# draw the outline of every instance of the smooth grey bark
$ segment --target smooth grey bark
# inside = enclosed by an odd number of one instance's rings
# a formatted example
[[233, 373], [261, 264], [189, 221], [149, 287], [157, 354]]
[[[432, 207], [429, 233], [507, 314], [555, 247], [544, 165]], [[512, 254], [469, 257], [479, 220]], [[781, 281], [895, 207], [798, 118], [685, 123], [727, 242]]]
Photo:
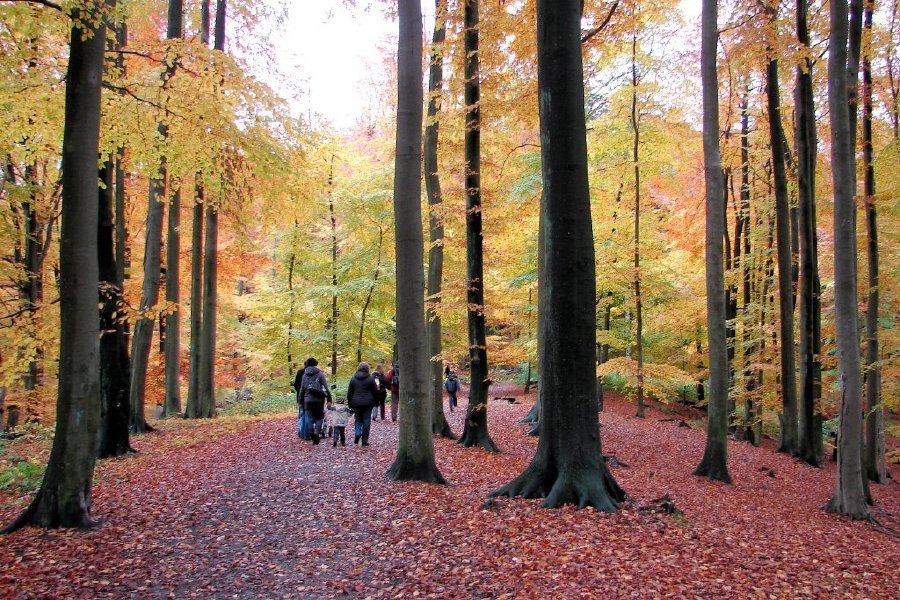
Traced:
[[396, 259], [396, 314], [397, 352], [403, 375], [400, 396], [401, 407], [397, 456], [385, 476], [391, 480], [411, 480], [435, 483], [447, 483], [435, 464], [431, 419], [432, 404], [429, 389], [429, 361], [425, 325], [424, 294], [424, 242], [421, 203], [422, 137], [422, 14], [420, 0], [399, 0], [398, 78], [396, 149], [394, 180], [394, 204]]
[[488, 391], [490, 384], [486, 340], [484, 306], [483, 243], [481, 182], [479, 37], [479, 0], [464, 0], [464, 97], [466, 107], [464, 141], [465, 164], [467, 300], [467, 325], [470, 366], [470, 389], [464, 429], [458, 443], [466, 447], [479, 446], [491, 452], [499, 451], [488, 433], [487, 408]]
[[438, 148], [443, 79], [444, 45], [446, 34], [446, 0], [435, 0], [435, 22], [430, 52], [427, 114], [424, 137], [424, 177], [429, 206], [429, 249], [427, 283], [426, 327], [431, 363], [431, 391], [433, 407], [432, 418], [432, 433], [450, 439], [457, 439], [446, 419], [443, 408], [443, 374], [441, 361], [434, 359], [442, 355], [442, 325], [440, 313], [436, 309], [441, 302], [444, 250], [443, 240], [444, 236], [443, 219], [441, 215], [442, 195], [438, 163]]
[[[774, 181], [776, 221], [776, 246], [779, 290], [780, 374], [782, 405], [782, 412], [780, 416], [781, 427], [778, 450], [793, 455], [798, 452], [797, 431], [797, 421], [796, 364], [794, 354], [793, 294], [790, 209], [788, 196], [784, 136], [782, 124], [778, 75], [778, 62], [771, 45], [767, 45], [770, 56], [767, 62], [766, 75], [766, 90], [772, 166]], [[777, 9], [768, 6], [766, 10], [772, 37], [776, 36]]]
[[541, 433], [536, 453], [526, 470], [511, 482], [491, 494], [513, 497], [544, 498], [543, 507], [566, 505], [591, 506], [605, 512], [615, 512], [625, 495], [602, 460], [596, 393], [596, 275], [588, 180], [582, 53], [580, 45], [581, 0], [537, 0], [538, 88], [543, 186], [540, 233], [543, 246], [539, 248], [539, 345], [541, 420]]
[[65, 107], [62, 158], [62, 191], [63, 195], [60, 242], [60, 345], [56, 427], [50, 457], [40, 488], [29, 506], [3, 532], [10, 532], [26, 525], [46, 527], [92, 527], [98, 523], [91, 515], [91, 486], [96, 458], [100, 413], [100, 373], [99, 322], [97, 309], [99, 270], [97, 256], [98, 199], [97, 168], [106, 29], [100, 5], [87, 10], [73, 7], [69, 62], [66, 78]]
[[832, 173], [834, 200], [834, 280], [835, 314], [841, 394], [842, 398], [837, 449], [837, 475], [834, 493], [825, 510], [858, 519], [870, 519], [863, 484], [862, 445], [862, 384], [860, 372], [859, 329], [857, 310], [857, 272], [856, 221], [853, 187], [855, 164], [850, 125], [850, 107], [848, 103], [847, 41], [848, 35], [848, 8], [846, 0], [831, 0], [828, 75], [828, 101], [830, 113]]
[[[156, 172], [151, 178], [148, 187], [148, 212], [146, 222], [145, 250], [140, 312], [132, 337], [130, 394], [131, 428], [136, 434], [153, 430], [146, 422], [145, 413], [146, 378], [155, 317], [154, 310], [159, 298], [162, 240], [162, 231], [168, 174], [166, 155], [162, 154]], [[183, 31], [181, 20], [182, 6], [181, 0], [169, 0], [167, 30], [167, 39], [179, 39]], [[162, 86], [164, 90], [176, 71], [175, 61], [169, 61], [161, 76]], [[160, 115], [157, 130], [159, 137], [165, 141], [168, 137], [168, 127]]]
[[724, 206], [722, 199], [723, 183], [719, 142], [719, 119], [718, 80], [716, 68], [717, 24], [717, 0], [702, 0], [701, 68], [703, 101], [703, 139], [706, 194], [706, 273], [709, 367], [709, 391], [707, 437], [704, 455], [694, 474], [729, 483], [731, 479], [727, 466], [727, 439], [729, 392], [729, 377], [727, 353], [723, 256], [723, 241], [725, 221]]
[[175, 306], [165, 315], [166, 333], [164, 344], [164, 375], [165, 395], [162, 412], [163, 416], [170, 416], [181, 413], [180, 364], [181, 347], [180, 342], [181, 321], [180, 294], [180, 216], [181, 192], [179, 188], [170, 195], [166, 250], [166, 301]]
[[[864, 206], [867, 230], [868, 284], [866, 319], [866, 350], [865, 393], [866, 397], [865, 446], [864, 464], [867, 478], [874, 482], [883, 483], [887, 482], [887, 469], [885, 451], [883, 409], [881, 402], [881, 372], [879, 364], [879, 345], [878, 326], [879, 304], [879, 256], [877, 218], [875, 199], [875, 176], [873, 158], [873, 142], [872, 119], [873, 108], [872, 87], [872, 71], [870, 59], [867, 53], [863, 59], [862, 67], [863, 87], [862, 143], [864, 179]], [[864, 9], [864, 28], [870, 32], [872, 27], [872, 3], [867, 3]]]
[[[821, 328], [820, 283], [818, 271], [815, 190], [815, 176], [817, 153], [817, 141], [813, 81], [813, 61], [808, 57], [796, 68], [795, 111], [795, 131], [797, 155], [798, 202], [799, 216], [798, 221], [800, 252], [799, 258], [800, 268], [798, 300], [799, 308], [799, 368], [798, 457], [807, 464], [819, 466], [822, 454], [821, 416], [815, 411], [821, 397]], [[808, 24], [808, 0], [797, 0], [796, 28], [798, 42], [806, 49], [811, 45]]]

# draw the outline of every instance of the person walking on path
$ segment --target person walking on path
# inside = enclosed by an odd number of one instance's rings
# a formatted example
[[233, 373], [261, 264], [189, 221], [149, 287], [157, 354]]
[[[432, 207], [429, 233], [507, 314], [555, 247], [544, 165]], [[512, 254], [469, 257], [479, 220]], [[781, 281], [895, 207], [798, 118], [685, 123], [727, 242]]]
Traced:
[[[292, 387], [295, 392], [296, 400], [298, 407], [298, 423], [297, 436], [304, 439], [304, 424], [305, 408], [303, 398], [301, 394], [301, 387], [303, 374], [306, 367], [309, 366], [305, 361], [302, 369], [297, 370]], [[305, 439], [309, 439], [307, 435]]]
[[372, 420], [375, 421], [379, 412], [381, 420], [385, 421], [385, 412], [386, 398], [389, 386], [389, 381], [384, 372], [383, 365], [379, 363], [375, 366], [375, 370], [372, 374], [376, 381], [376, 393], [375, 397], [376, 403], [372, 415]]
[[355, 429], [354, 444], [358, 444], [362, 440], [362, 446], [368, 446], [371, 424], [371, 414], [375, 404], [375, 379], [370, 373], [370, 365], [366, 362], [360, 362], [356, 373], [351, 379], [348, 386], [347, 397], [348, 406], [355, 411]]
[[392, 421], [396, 421], [398, 416], [399, 404], [400, 399], [399, 394], [400, 377], [399, 364], [395, 361], [392, 365], [392, 369], [387, 374], [387, 378], [389, 382], [389, 387], [391, 394], [391, 413]]
[[307, 361], [301, 381], [300, 389], [306, 411], [305, 420], [305, 427], [308, 431], [311, 427], [311, 437], [314, 444], [318, 444], [324, 420], [324, 410], [326, 398], [330, 401], [331, 395], [325, 374], [318, 367], [318, 360], [311, 356]]
[[335, 400], [334, 404], [329, 403], [327, 409], [331, 417], [333, 442], [332, 446], [336, 447], [339, 438], [342, 446], [346, 446], [345, 435], [345, 428], [347, 424], [349, 416], [353, 411], [346, 405], [346, 398], [339, 396]]
[[450, 371], [444, 385], [448, 393], [449, 412], [453, 412], [457, 405], [457, 393], [459, 389], [459, 381], [455, 372], [456, 371]]

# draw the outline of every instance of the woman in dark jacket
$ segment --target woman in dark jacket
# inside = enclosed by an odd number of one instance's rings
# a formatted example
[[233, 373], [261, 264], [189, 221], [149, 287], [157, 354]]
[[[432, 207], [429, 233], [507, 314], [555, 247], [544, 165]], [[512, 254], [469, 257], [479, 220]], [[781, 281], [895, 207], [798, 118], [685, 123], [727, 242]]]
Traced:
[[350, 381], [348, 386], [347, 397], [348, 406], [355, 411], [355, 431], [354, 444], [358, 444], [362, 439], [362, 446], [368, 446], [371, 423], [371, 413], [376, 403], [375, 396], [375, 379], [370, 373], [370, 365], [366, 362], [361, 362], [356, 373]]

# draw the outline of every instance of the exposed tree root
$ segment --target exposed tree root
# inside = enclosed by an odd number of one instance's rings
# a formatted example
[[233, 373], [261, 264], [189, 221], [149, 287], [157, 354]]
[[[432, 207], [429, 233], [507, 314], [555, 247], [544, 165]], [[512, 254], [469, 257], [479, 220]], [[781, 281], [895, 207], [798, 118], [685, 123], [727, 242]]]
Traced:
[[731, 484], [732, 482], [726, 466], [721, 466], [708, 463], [718, 462], [720, 461], [709, 461], [704, 457], [700, 464], [696, 469], [693, 474], [697, 476], [701, 476], [706, 477], [712, 480], [721, 481], [727, 484]]
[[458, 441], [458, 443], [465, 447], [480, 447], [490, 452], [499, 452], [500, 450], [494, 443], [486, 431], [484, 427], [470, 426], [468, 420], [462, 435]]
[[399, 454], [397, 458], [388, 470], [386, 474], [386, 479], [393, 481], [419, 481], [427, 483], [443, 484], [447, 484], [447, 482], [433, 463], [423, 462], [415, 462], [407, 458], [403, 458]]
[[556, 508], [566, 504], [573, 504], [580, 508], [590, 506], [604, 512], [616, 512], [619, 503], [625, 499], [625, 494], [605, 467], [598, 469], [580, 469], [561, 472], [549, 467], [537, 467], [532, 464], [521, 475], [505, 486], [491, 493], [491, 497], [503, 496], [529, 498], [543, 498], [542, 508]]

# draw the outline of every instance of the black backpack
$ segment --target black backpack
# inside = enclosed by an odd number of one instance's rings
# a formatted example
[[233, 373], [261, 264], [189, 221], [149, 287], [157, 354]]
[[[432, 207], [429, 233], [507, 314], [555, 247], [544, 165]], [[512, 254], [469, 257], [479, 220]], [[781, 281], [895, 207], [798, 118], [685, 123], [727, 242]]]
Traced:
[[390, 385], [393, 389], [395, 387], [399, 389], [400, 382], [399, 377], [399, 372], [397, 366], [392, 369]]
[[322, 400], [328, 396], [328, 392], [316, 374], [309, 382], [306, 389], [306, 393], [314, 400]]

